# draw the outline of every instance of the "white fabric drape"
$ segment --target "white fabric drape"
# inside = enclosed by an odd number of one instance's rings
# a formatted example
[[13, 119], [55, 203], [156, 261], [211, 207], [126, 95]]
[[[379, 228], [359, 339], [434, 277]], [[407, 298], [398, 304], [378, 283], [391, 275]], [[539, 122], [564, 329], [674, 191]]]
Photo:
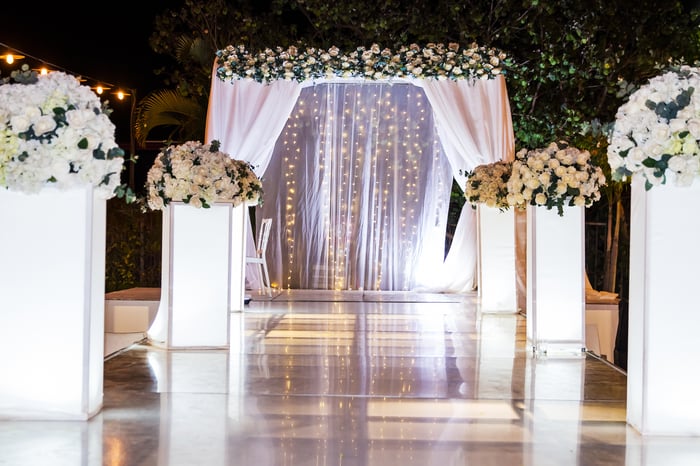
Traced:
[[[514, 160], [514, 139], [510, 109], [504, 77], [500, 75], [495, 79], [470, 82], [466, 80], [450, 81], [428, 80], [416, 81], [423, 88], [433, 110], [444, 150], [452, 168], [454, 177], [462, 182], [467, 180], [458, 173], [471, 170], [478, 165], [491, 163], [500, 160]], [[427, 287], [441, 291], [463, 292], [473, 289], [475, 282], [475, 273], [477, 260], [475, 211], [467, 206], [461, 213], [449, 253], [440, 269], [433, 271], [433, 281]]]
[[260, 211], [260, 217], [273, 217], [273, 227], [268, 248], [268, 264], [271, 274], [283, 288], [412, 290], [419, 286], [443, 262], [446, 225], [452, 181], [451, 169], [442, 152], [429, 105], [421, 89], [408, 84], [366, 83], [362, 84], [328, 83], [304, 89], [274, 150], [265, 178], [276, 181], [265, 185], [265, 204]]
[[217, 139], [221, 144], [221, 150], [229, 154], [233, 158], [250, 162], [259, 178], [265, 173], [274, 146], [297, 100], [302, 88], [298, 83], [291, 81], [276, 81], [268, 85], [262, 85], [252, 80], [240, 80], [232, 84], [221, 80], [215, 77], [212, 81], [206, 126], [206, 143]]
[[[275, 144], [303, 87], [295, 81], [276, 81], [268, 85], [263, 85], [253, 80], [239, 80], [234, 83], [227, 82], [216, 78], [216, 66], [213, 71], [206, 125], [206, 143], [217, 139], [221, 144], [221, 150], [236, 159], [250, 162], [258, 176], [262, 178], [267, 168]], [[259, 288], [255, 265], [247, 265], [246, 270], [246, 280], [252, 288]], [[248, 256], [255, 256], [255, 242], [252, 226], [246, 230], [246, 247]]]
[[[375, 112], [362, 124], [367, 108], [361, 110], [373, 85], [388, 89], [413, 86], [382, 84], [375, 81], [336, 82], [334, 91], [338, 96], [350, 87], [365, 97], [339, 106], [340, 97], [332, 99], [336, 104], [316, 107], [304, 103], [305, 120], [289, 113], [300, 103], [302, 90], [315, 84], [285, 81], [263, 84], [250, 80], [227, 82], [214, 78], [212, 82], [206, 134], [207, 141], [220, 140], [223, 150], [233, 157], [251, 162], [263, 180], [265, 205], [256, 212], [256, 219], [271, 215], [273, 224], [267, 257], [273, 279], [281, 287], [318, 287], [344, 289], [360, 288], [393, 290], [412, 289], [459, 292], [472, 289], [476, 265], [475, 212], [467, 206], [463, 209], [448, 257], [443, 261], [446, 218], [452, 175], [461, 183], [460, 170], [470, 170], [477, 165], [514, 157], [512, 125], [504, 78], [500, 76], [495, 79], [472, 82], [424, 80], [410, 81], [423, 89], [425, 101], [420, 105], [431, 121], [423, 127], [437, 128], [437, 138], [433, 133], [416, 136], [401, 123], [417, 118], [417, 109], [403, 110], [395, 119], [393, 133], [384, 133], [390, 124]], [[432, 145], [429, 156], [405, 158], [406, 150], [395, 150], [391, 161], [382, 168], [376, 163], [388, 143], [398, 145], [417, 144], [427, 153], [426, 144]], [[304, 145], [294, 149], [298, 159], [291, 163], [288, 137], [279, 137], [286, 131]], [[406, 213], [406, 193], [421, 209]], [[288, 189], [292, 184], [296, 197], [280, 197], [281, 188]], [[335, 198], [327, 198], [329, 185], [336, 186]], [[295, 218], [290, 230], [290, 210], [305, 226], [300, 226]], [[387, 226], [403, 223], [402, 227], [389, 234]], [[403, 171], [420, 174], [407, 182]], [[378, 123], [371, 130], [364, 127], [373, 117]], [[326, 205], [327, 211], [311, 211], [314, 205]], [[389, 201], [379, 186], [385, 187], [394, 197]], [[392, 266], [389, 257], [399, 261], [402, 267]], [[390, 188], [383, 185], [388, 179], [396, 180]], [[355, 215], [360, 211], [373, 212], [370, 216]], [[321, 135], [321, 127], [334, 129]], [[402, 193], [396, 189], [402, 183], [406, 184]], [[414, 191], [410, 187], [415, 182], [421, 186]], [[445, 156], [451, 166], [445, 171]], [[327, 228], [329, 223], [335, 223], [335, 230]], [[311, 234], [310, 223], [318, 226]], [[419, 161], [420, 168], [408, 168]], [[275, 156], [287, 150], [285, 157]], [[252, 245], [252, 233], [249, 237], [249, 249]]]

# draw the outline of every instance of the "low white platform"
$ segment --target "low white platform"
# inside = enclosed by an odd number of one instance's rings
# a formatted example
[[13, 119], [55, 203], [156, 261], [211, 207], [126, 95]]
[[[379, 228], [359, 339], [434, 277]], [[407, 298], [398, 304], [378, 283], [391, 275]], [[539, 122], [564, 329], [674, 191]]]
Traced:
[[614, 364], [614, 355], [615, 343], [619, 321], [619, 304], [610, 302], [604, 303], [592, 303], [586, 302], [586, 348], [596, 354], [604, 358]]
[[620, 300], [617, 293], [595, 290], [586, 275], [586, 299], [585, 312], [586, 334], [586, 346], [588, 350], [604, 358], [614, 364], [614, 354], [615, 344], [619, 320], [619, 304]]
[[158, 310], [160, 299], [160, 288], [138, 287], [111, 292], [105, 295], [105, 333], [137, 333], [146, 332], [153, 321]]

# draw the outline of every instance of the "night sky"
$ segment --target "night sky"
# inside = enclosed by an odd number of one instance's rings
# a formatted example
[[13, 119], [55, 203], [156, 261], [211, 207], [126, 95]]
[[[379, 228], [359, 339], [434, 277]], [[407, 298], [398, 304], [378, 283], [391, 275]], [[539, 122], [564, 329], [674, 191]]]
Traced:
[[42, 5], [21, 0], [3, 5], [3, 23], [0, 29], [0, 42], [71, 72], [130, 88], [148, 87], [157, 82], [153, 76], [154, 60], [161, 59], [150, 50], [148, 40], [152, 32], [155, 16], [165, 9], [160, 2], [140, 1], [131, 0], [87, 7], [76, 7], [64, 2], [47, 2]]
[[[48, 2], [40, 4], [23, 0], [18, 0], [3, 5], [2, 22], [0, 29], [0, 54], [6, 53], [7, 46], [28, 56], [24, 61], [34, 68], [44, 61], [51, 70], [59, 70], [89, 78], [85, 83], [92, 86], [100, 82], [110, 83], [117, 87], [136, 90], [137, 100], [142, 98], [150, 91], [163, 88], [161, 80], [152, 73], [164, 59], [150, 50], [148, 41], [154, 29], [154, 18], [168, 8], [160, 2], [129, 0], [104, 4], [94, 3], [88, 7], [62, 2]], [[113, 112], [111, 120], [115, 123], [117, 141], [123, 146], [129, 142], [130, 100], [120, 101], [114, 95], [106, 94]], [[19, 64], [9, 65], [0, 60], [0, 77], [8, 77], [12, 70], [18, 69]]]

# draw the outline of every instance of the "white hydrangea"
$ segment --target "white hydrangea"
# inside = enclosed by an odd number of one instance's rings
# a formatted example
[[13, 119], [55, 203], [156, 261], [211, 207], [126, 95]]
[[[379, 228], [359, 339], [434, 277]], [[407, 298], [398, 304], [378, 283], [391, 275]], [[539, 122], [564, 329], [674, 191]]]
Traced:
[[673, 174], [674, 184], [678, 186], [689, 186], [700, 173], [697, 160], [700, 156], [700, 94], [700, 69], [684, 66], [677, 70], [668, 72], [653, 78], [630, 96], [629, 100], [618, 109], [614, 129], [609, 141], [608, 152], [608, 162], [611, 168], [613, 180], [623, 181], [637, 172], [645, 178], [646, 190], [665, 183], [669, 174]]
[[52, 72], [46, 75], [39, 75], [36, 84], [0, 84], [0, 186], [13, 190], [29, 193], [37, 192], [48, 185], [61, 189], [68, 189], [78, 186], [92, 185], [100, 197], [107, 199], [115, 196], [123, 167], [123, 152], [117, 145], [114, 137], [116, 128], [103, 109], [99, 98], [89, 87], [81, 85], [76, 77], [60, 72]]

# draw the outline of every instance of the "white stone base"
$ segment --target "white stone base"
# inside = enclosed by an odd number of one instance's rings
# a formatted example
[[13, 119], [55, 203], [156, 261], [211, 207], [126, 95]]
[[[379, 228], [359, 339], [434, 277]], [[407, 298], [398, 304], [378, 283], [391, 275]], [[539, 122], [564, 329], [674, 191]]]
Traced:
[[700, 373], [694, 365], [700, 358], [698, 335], [700, 327], [700, 306], [697, 293], [700, 264], [700, 181], [696, 180], [691, 187], [676, 187], [670, 179], [664, 184], [645, 192], [644, 181], [635, 175], [632, 179], [628, 345], [627, 423], [645, 435], [700, 436], [700, 404], [697, 397], [700, 392]]
[[527, 206], [527, 339], [534, 351], [541, 354], [554, 355], [583, 355], [585, 348], [585, 265], [584, 242], [584, 207], [565, 207], [563, 216], [559, 216], [556, 209], [549, 210], [543, 207]]
[[163, 250], [161, 292], [158, 314], [148, 331], [149, 340], [154, 344], [170, 348], [228, 348], [230, 339], [229, 331], [230, 311], [243, 311], [245, 284], [245, 249], [248, 206], [242, 205], [235, 207], [230, 203], [215, 203], [209, 208], [197, 208], [178, 202], [172, 202], [163, 213]]
[[105, 255], [106, 227], [106, 200], [95, 197], [91, 187], [64, 191], [45, 188], [40, 193], [31, 195], [0, 189], [0, 218], [3, 226], [0, 230], [0, 298], [0, 419], [57, 420], [85, 420], [97, 414], [102, 408], [103, 396]]
[[515, 232], [514, 214], [513, 210], [501, 211], [497, 208], [491, 208], [484, 205], [478, 205], [478, 243], [479, 247], [478, 256], [478, 291], [480, 299], [480, 310], [487, 313], [494, 312], [502, 312], [513, 313], [517, 312], [516, 287]]

